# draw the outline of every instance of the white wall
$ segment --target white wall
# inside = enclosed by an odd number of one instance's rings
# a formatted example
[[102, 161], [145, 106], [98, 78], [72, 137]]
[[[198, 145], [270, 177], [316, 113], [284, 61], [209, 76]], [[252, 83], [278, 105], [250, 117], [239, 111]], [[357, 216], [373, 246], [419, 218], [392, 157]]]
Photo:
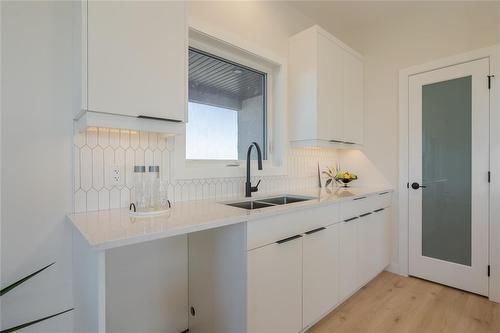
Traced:
[[[1, 281], [3, 286], [55, 260], [56, 265], [2, 297], [2, 329], [72, 307], [71, 276], [71, 240], [70, 227], [65, 221], [65, 214], [72, 210], [71, 154], [72, 130], [72, 3], [2, 1], [2, 94], [1, 161], [2, 165], [1, 212]], [[70, 332], [72, 325], [72, 314], [70, 313], [29, 328], [22, 332]]]
[[[495, 44], [500, 42], [500, 4], [492, 2], [488, 3], [475, 2], [460, 6], [444, 2], [430, 2], [425, 4], [429, 9], [425, 11], [418, 11], [418, 15], [393, 18], [368, 27], [341, 33], [340, 38], [364, 55], [365, 67], [365, 153], [396, 189], [398, 180], [398, 71], [407, 67], [424, 63], [444, 57]], [[393, 261], [397, 259], [398, 253], [394, 251]], [[393, 234], [397, 236], [397, 223]], [[393, 247], [397, 249], [396, 242]]]
[[225, 35], [233, 36], [237, 39], [241, 39], [260, 48], [266, 49], [278, 56], [287, 58], [288, 54], [288, 37], [314, 24], [313, 21], [296, 10], [287, 6], [285, 2], [273, 1], [190, 1], [188, 4], [188, 22], [191, 24], [208, 26], [219, 31], [223, 31]]

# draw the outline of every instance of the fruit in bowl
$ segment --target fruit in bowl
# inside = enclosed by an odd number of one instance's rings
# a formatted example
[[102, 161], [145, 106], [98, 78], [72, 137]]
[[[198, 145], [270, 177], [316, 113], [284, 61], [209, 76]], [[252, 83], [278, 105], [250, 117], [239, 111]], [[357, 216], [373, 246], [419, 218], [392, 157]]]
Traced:
[[348, 184], [353, 181], [358, 179], [358, 176], [355, 174], [351, 173], [347, 171], [340, 171], [342, 172], [338, 172], [335, 176], [335, 180], [342, 183], [344, 187], [348, 187]]

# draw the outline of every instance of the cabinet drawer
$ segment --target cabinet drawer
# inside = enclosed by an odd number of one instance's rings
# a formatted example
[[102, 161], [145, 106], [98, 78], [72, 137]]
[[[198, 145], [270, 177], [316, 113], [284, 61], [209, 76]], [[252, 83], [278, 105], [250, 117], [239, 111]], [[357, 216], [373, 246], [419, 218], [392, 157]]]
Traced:
[[390, 192], [383, 192], [373, 195], [373, 199], [370, 201], [371, 209], [372, 210], [376, 210], [382, 208], [386, 208], [390, 206], [391, 206], [392, 198], [392, 193]]
[[372, 198], [368, 196], [362, 196], [348, 201], [342, 202], [340, 206], [341, 212], [341, 219], [343, 220], [348, 219], [352, 217], [358, 216], [364, 213], [371, 211], [372, 202]]
[[306, 232], [313, 229], [326, 226], [340, 221], [339, 204], [332, 205], [303, 210], [253, 221], [247, 223], [247, 249], [250, 250], [264, 245], [273, 243], [279, 240]]

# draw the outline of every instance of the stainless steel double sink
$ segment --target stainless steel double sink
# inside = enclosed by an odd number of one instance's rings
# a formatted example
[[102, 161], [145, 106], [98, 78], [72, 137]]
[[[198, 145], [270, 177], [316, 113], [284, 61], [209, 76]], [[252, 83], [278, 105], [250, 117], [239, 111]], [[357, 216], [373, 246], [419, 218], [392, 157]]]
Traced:
[[249, 210], [258, 209], [277, 206], [281, 205], [285, 205], [293, 203], [306, 201], [311, 200], [316, 198], [312, 197], [300, 196], [290, 195], [283, 195], [281, 196], [277, 196], [266, 198], [251, 200], [241, 201], [237, 202], [223, 203], [226, 205]]

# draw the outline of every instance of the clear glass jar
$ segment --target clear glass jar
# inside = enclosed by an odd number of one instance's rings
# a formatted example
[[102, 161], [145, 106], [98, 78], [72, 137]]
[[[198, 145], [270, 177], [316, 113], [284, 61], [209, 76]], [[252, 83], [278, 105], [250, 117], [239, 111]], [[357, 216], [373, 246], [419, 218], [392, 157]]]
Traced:
[[160, 173], [159, 175], [160, 170], [159, 166], [149, 166], [148, 171], [148, 186], [150, 198], [149, 205], [151, 209], [157, 210], [161, 208], [160, 201]]
[[159, 192], [159, 199], [160, 209], [164, 210], [170, 208], [170, 203], [168, 197], [168, 184], [166, 181], [160, 180], [159, 185], [160, 183]]
[[132, 201], [137, 207], [137, 209], [143, 209], [147, 208], [148, 204], [147, 192], [146, 185], [146, 170], [145, 166], [134, 166], [133, 188], [132, 195]]

